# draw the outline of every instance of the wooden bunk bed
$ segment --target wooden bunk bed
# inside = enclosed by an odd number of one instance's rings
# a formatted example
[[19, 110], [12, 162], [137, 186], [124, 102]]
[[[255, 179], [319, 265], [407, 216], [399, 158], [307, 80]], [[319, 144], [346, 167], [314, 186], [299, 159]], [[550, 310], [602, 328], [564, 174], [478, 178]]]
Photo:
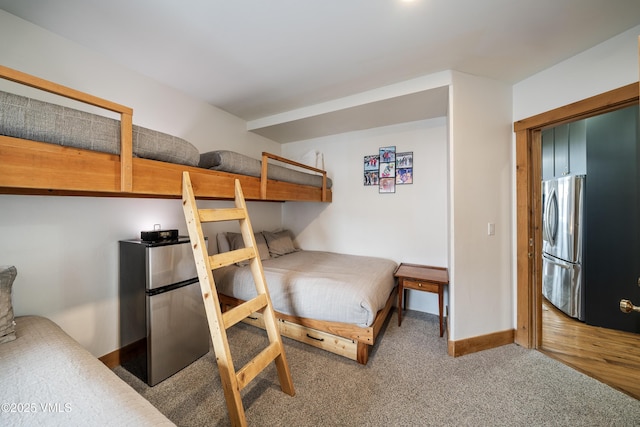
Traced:
[[[133, 112], [130, 108], [0, 65], [1, 78], [114, 112], [120, 116], [120, 142], [119, 155], [37, 141], [32, 139], [0, 135], [0, 194], [150, 198], [181, 198], [183, 172], [189, 172], [196, 199], [233, 200], [235, 196], [235, 179], [239, 180], [246, 200], [281, 202], [287, 201], [332, 202], [332, 193], [326, 172], [273, 154], [262, 153], [260, 177], [250, 176], [137, 157], [133, 154]], [[366, 364], [369, 357], [369, 353], [393, 306], [395, 287], [386, 300], [383, 308], [378, 311], [372, 324], [365, 327], [346, 323], [311, 319], [276, 312], [281, 334]], [[272, 164], [269, 160], [283, 163], [321, 175], [321, 186], [304, 185], [268, 178]], [[243, 302], [237, 298], [219, 295], [224, 309]], [[260, 317], [248, 321], [258, 326], [263, 325]]]
[[[182, 189], [182, 172], [189, 171], [196, 197], [200, 199], [230, 200], [234, 199], [234, 181], [239, 178], [246, 200], [278, 201], [332, 202], [332, 193], [327, 184], [326, 171], [315, 168], [268, 153], [262, 153], [262, 169], [260, 177], [242, 175], [136, 157], [132, 151], [132, 109], [4, 66], [0, 66], [0, 78], [15, 82], [117, 113], [120, 117], [120, 150], [119, 155], [0, 135], [0, 194], [109, 196], [130, 197], [180, 198]], [[322, 175], [322, 185], [318, 187], [291, 183], [267, 178], [270, 160], [284, 163]]]

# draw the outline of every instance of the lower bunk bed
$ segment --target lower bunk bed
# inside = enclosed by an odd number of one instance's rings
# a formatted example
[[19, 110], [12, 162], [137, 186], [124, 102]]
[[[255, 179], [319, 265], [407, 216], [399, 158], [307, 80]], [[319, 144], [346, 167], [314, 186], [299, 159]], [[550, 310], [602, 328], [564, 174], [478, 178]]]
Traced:
[[[393, 306], [396, 287], [394, 272], [397, 266], [394, 261], [383, 258], [294, 249], [290, 239], [286, 231], [278, 233], [256, 233], [256, 240], [261, 256], [264, 273], [273, 305], [282, 335], [354, 360], [361, 364], [368, 363], [370, 350], [390, 313]], [[249, 266], [232, 265], [212, 271], [223, 310], [240, 304], [255, 297], [255, 288]], [[220, 253], [233, 246], [233, 242], [227, 247], [220, 243], [226, 236], [232, 236], [236, 233], [220, 233], [217, 237]], [[256, 313], [244, 322], [264, 328], [260, 314]]]

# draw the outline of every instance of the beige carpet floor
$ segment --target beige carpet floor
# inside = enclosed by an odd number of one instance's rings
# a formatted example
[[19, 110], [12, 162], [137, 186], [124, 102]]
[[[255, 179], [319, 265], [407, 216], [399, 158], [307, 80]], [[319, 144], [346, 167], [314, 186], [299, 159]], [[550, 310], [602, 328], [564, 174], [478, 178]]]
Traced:
[[[456, 358], [447, 356], [446, 338], [439, 338], [438, 316], [407, 310], [402, 326], [398, 328], [396, 312], [389, 318], [366, 366], [286, 338], [285, 346], [296, 391], [294, 398], [281, 392], [273, 364], [261, 374], [243, 392], [243, 401], [249, 425], [260, 426], [640, 426], [640, 402], [614, 389], [533, 350], [526, 350], [514, 344]], [[190, 366], [154, 387], [149, 387], [121, 367], [115, 369], [116, 373], [179, 426], [227, 426], [229, 420], [214, 355], [210, 352]], [[236, 370], [265, 346], [265, 331], [240, 323], [228, 331]]]

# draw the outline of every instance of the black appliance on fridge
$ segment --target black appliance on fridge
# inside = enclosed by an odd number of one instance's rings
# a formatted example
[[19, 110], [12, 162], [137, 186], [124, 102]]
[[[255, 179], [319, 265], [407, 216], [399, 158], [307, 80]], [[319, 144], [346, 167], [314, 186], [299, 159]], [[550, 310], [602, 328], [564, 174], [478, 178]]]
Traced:
[[543, 251], [542, 258], [543, 264], [542, 293], [552, 304], [570, 316], [585, 321], [585, 270], [583, 265], [585, 240], [584, 235], [584, 200], [586, 175], [575, 175], [556, 178], [542, 182], [542, 208], [543, 216], [542, 223]]
[[120, 331], [121, 347], [124, 351], [122, 366], [151, 386], [155, 385], [189, 365], [209, 351], [209, 330], [192, 251], [188, 237], [179, 237], [173, 240], [150, 242], [136, 239], [119, 241], [120, 259]]

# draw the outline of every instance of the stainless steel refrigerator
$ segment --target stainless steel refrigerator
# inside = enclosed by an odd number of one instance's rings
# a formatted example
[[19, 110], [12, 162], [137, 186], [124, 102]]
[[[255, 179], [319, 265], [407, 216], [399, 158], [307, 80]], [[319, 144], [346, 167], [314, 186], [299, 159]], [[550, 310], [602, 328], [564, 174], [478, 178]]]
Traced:
[[585, 321], [585, 271], [583, 263], [584, 255], [584, 200], [586, 175], [573, 175], [554, 179], [542, 181], [542, 235], [543, 239], [542, 252], [543, 267], [542, 286], [542, 293], [551, 303], [571, 317]]
[[181, 237], [175, 240], [155, 242], [146, 242], [139, 239], [120, 241], [120, 337], [126, 360], [121, 361], [124, 367], [151, 386], [155, 385], [184, 368], [209, 351], [209, 330], [189, 238]]

